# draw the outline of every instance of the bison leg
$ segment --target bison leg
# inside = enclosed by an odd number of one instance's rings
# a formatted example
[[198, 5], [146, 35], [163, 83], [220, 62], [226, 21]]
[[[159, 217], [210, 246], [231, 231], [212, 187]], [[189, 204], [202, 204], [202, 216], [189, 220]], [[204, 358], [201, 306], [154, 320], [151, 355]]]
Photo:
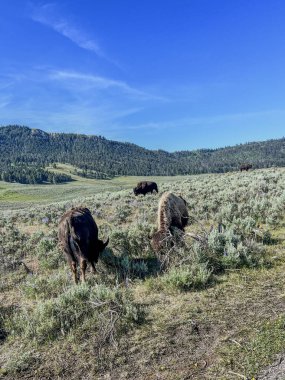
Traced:
[[93, 274], [96, 274], [95, 262], [91, 262], [91, 265]]
[[85, 261], [84, 259], [80, 261], [81, 277], [81, 282], [84, 282], [82, 283], [86, 282], [86, 275], [85, 277], [87, 265], [86, 259]]
[[73, 275], [73, 278], [76, 285], [78, 283], [77, 270], [77, 263], [73, 261], [72, 260], [71, 264], [70, 264]]
[[182, 228], [184, 231], [184, 226], [185, 228], [188, 224], [189, 217], [187, 216], [182, 216], [181, 219]]

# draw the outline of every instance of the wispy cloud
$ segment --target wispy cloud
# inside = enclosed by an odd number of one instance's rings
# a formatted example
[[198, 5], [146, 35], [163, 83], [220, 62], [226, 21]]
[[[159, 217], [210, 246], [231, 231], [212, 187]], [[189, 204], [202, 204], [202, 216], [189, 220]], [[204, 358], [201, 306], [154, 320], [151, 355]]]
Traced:
[[49, 76], [51, 80], [52, 79], [65, 82], [69, 84], [73, 81], [79, 82], [80, 87], [83, 83], [89, 87], [96, 88], [100, 90], [115, 89], [119, 90], [125, 94], [138, 98], [142, 100], [149, 100], [168, 101], [165, 97], [148, 93], [141, 90], [133, 87], [129, 85], [125, 82], [104, 77], [96, 75], [90, 74], [86, 74], [81, 72], [69, 71], [52, 71]]
[[6, 97], [6, 96], [4, 97], [0, 97], [0, 109], [3, 109], [7, 107], [11, 102], [11, 98], [10, 97]]
[[[145, 103], [138, 99], [141, 93], [130, 87], [125, 83], [93, 75], [87, 75], [56, 70], [52, 71], [49, 67], [42, 66], [19, 73], [11, 71], [0, 76], [0, 88], [6, 87], [0, 95], [0, 124], [23, 124], [52, 131], [87, 133], [108, 135], [108, 126], [143, 110]], [[114, 87], [119, 91], [113, 92]], [[73, 81], [77, 82], [72, 85]]]
[[166, 121], [150, 122], [133, 125], [115, 126], [114, 125], [115, 129], [122, 128], [126, 130], [149, 130], [147, 131], [155, 130], [180, 129], [185, 129], [193, 127], [205, 127], [218, 126], [219, 124], [227, 122], [232, 123], [241, 122], [262, 117], [279, 116], [285, 117], [285, 110], [271, 109], [273, 110], [268, 110], [252, 112], [237, 113], [214, 115], [195, 117], [184, 118]]
[[98, 134], [110, 136], [108, 129], [110, 125], [140, 111], [140, 108], [127, 108], [127, 106], [99, 106], [95, 107], [92, 103], [88, 103], [83, 100], [76, 102], [56, 104], [56, 101], [40, 100], [40, 106], [35, 99], [19, 100], [11, 99], [10, 103], [4, 103], [0, 98], [0, 125], [13, 124], [27, 125], [31, 127], [39, 128], [48, 131], [71, 132], [91, 134]]
[[96, 40], [88, 36], [85, 32], [74, 26], [67, 20], [58, 15], [56, 5], [52, 3], [48, 3], [43, 5], [34, 7], [33, 12], [31, 17], [33, 20], [51, 28], [58, 33], [67, 38], [79, 47], [86, 50], [93, 52], [98, 56], [103, 58], [108, 59], [104, 53]]

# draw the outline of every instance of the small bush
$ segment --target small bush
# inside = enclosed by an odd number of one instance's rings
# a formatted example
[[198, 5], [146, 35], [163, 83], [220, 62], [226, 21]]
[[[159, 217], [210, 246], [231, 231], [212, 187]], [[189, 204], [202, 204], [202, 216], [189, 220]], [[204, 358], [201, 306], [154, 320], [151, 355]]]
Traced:
[[263, 244], [268, 245], [272, 244], [273, 243], [272, 234], [271, 235], [270, 230], [269, 232], [268, 230], [264, 232], [262, 238], [262, 240]]
[[[11, 355], [4, 368], [3, 367], [4, 373], [12, 373], [16, 374], [15, 373], [23, 371], [27, 371], [32, 365], [34, 365], [37, 360], [37, 356], [35, 352], [35, 350], [22, 347], [22, 349], [18, 351], [17, 350], [17, 354]], [[0, 374], [1, 376], [1, 372], [0, 370]]]
[[101, 327], [100, 322], [103, 316], [110, 318], [114, 315], [117, 315], [118, 326], [122, 321], [124, 325], [140, 321], [142, 313], [139, 307], [133, 303], [130, 294], [117, 288], [109, 288], [104, 285], [97, 285], [91, 288], [85, 284], [76, 286], [72, 286], [56, 298], [38, 302], [32, 309], [25, 307], [21, 312], [16, 314], [8, 323], [8, 329], [15, 338], [18, 336], [40, 343], [44, 343], [50, 340], [54, 340], [60, 336], [65, 335], [80, 328], [86, 320], [93, 320], [94, 335], [99, 332]]
[[26, 245], [27, 237], [23, 234], [15, 227], [11, 224], [7, 224], [5, 227], [0, 229], [0, 271], [14, 270], [18, 268], [21, 263], [21, 261], [24, 257], [26, 253]]
[[42, 238], [44, 239], [40, 240], [36, 248], [37, 256], [39, 260], [40, 266], [43, 269], [55, 269], [57, 268], [65, 261], [63, 253], [58, 248], [56, 239], [52, 238]]
[[127, 229], [117, 229], [113, 231], [110, 236], [110, 240], [113, 248], [122, 256], [136, 257], [137, 258], [142, 257], [146, 257], [152, 255], [152, 251], [150, 245], [150, 241], [147, 236], [151, 233], [151, 226], [147, 224], [136, 224], [138, 225], [131, 226]]
[[168, 273], [161, 277], [161, 281], [164, 286], [171, 289], [176, 289], [185, 291], [192, 289], [200, 289], [205, 287], [208, 283], [211, 277], [212, 273], [208, 268], [206, 263], [202, 263], [194, 265], [185, 265], [179, 268], [174, 268], [170, 269]]
[[150, 245], [150, 241], [148, 237], [152, 228], [146, 224], [142, 225], [136, 225], [126, 229], [117, 229], [113, 230], [110, 236], [110, 240], [112, 248], [107, 249], [101, 254], [101, 258], [108, 268], [114, 268], [119, 279], [132, 278], [138, 277], [143, 278], [157, 271], [157, 259], [155, 258]]
[[244, 240], [241, 235], [235, 234], [233, 230], [229, 230], [224, 233], [220, 233], [216, 231], [212, 231], [203, 241], [194, 243], [193, 250], [200, 256], [202, 262], [208, 262], [209, 267], [216, 273], [227, 268], [239, 268], [243, 266], [254, 267], [265, 264], [265, 250], [263, 246], [248, 238]]
[[130, 216], [132, 211], [130, 206], [126, 205], [120, 206], [122, 205], [118, 205], [115, 210], [115, 220], [120, 223], [123, 223], [127, 221], [128, 216]]
[[31, 276], [25, 281], [21, 287], [21, 290], [27, 298], [36, 299], [43, 299], [55, 297], [59, 295], [66, 290], [66, 289], [70, 284], [70, 280], [66, 274], [67, 273], [60, 272], [58, 273], [52, 274], [48, 276]]

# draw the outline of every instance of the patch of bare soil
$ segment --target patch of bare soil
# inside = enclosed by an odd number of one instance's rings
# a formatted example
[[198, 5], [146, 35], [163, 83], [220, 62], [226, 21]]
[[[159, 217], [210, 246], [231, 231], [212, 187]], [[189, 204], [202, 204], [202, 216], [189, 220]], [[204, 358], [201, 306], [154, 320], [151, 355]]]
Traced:
[[258, 380], [285, 380], [285, 355], [281, 355], [273, 364], [269, 366], [260, 373], [260, 376], [258, 376]]

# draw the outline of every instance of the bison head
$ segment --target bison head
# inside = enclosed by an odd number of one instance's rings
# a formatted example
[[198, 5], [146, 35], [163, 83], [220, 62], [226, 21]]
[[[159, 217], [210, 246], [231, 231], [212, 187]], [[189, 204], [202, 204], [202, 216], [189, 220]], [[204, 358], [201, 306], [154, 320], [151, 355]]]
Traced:
[[103, 252], [105, 248], [106, 248], [109, 242], [109, 236], [106, 241], [106, 242], [101, 241], [103, 240], [98, 240], [98, 248], [99, 252]]
[[173, 246], [172, 236], [169, 230], [168, 232], [167, 232], [160, 230], [155, 233], [154, 234], [151, 239], [151, 245], [153, 249], [156, 253], [158, 253], [163, 250], [171, 247], [172, 246]]
[[139, 193], [139, 190], [136, 188], [134, 188], [133, 191], [136, 197]]

